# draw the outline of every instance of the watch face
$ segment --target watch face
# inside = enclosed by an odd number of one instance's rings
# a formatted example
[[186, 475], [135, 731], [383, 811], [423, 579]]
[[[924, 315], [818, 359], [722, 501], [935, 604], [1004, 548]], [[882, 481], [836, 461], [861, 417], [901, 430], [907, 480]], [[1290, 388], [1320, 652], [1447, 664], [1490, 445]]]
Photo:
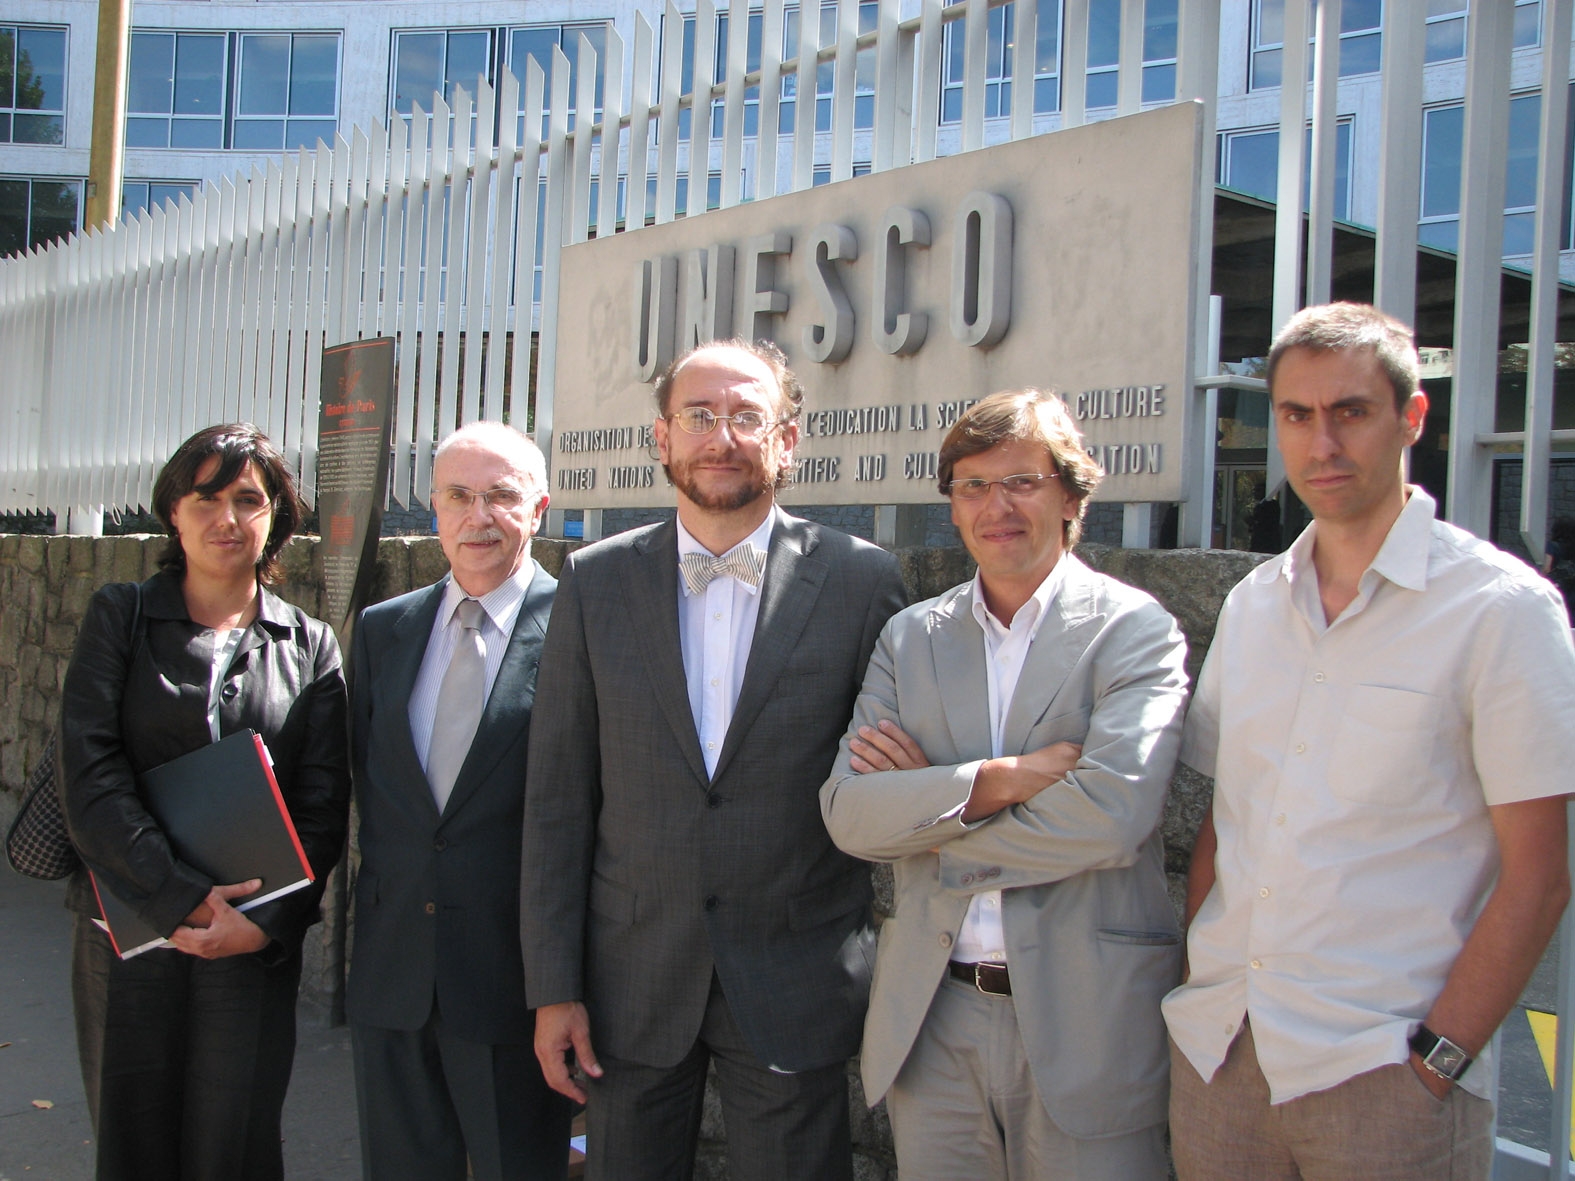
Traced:
[[1468, 1063], [1468, 1057], [1461, 1048], [1446, 1040], [1441, 1038], [1427, 1057], [1427, 1063], [1441, 1074], [1452, 1079], [1457, 1078], [1463, 1071]]

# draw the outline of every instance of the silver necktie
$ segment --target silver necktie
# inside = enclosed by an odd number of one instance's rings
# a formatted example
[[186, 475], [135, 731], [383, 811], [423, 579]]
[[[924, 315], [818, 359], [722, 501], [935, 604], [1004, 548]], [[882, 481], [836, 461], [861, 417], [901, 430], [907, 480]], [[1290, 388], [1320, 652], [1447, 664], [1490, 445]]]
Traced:
[[477, 599], [467, 598], [459, 603], [455, 611], [461, 630], [440, 687], [427, 759], [427, 774], [439, 812], [444, 809], [469, 750], [484, 707], [486, 695], [486, 645], [481, 629], [483, 608]]

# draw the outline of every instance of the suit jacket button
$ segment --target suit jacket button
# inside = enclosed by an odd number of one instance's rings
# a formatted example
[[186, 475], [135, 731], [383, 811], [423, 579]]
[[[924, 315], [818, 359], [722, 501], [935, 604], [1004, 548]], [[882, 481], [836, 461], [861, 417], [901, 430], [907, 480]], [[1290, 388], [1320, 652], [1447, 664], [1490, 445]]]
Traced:
[[719, 897], [711, 895], [704, 900], [704, 906], [707, 911], [712, 911], [716, 910], [720, 903]]
[[713, 791], [708, 793], [707, 798], [707, 803], [709, 807], [714, 808], [719, 807], [722, 802], [722, 797], [717, 793]]
[[426, 914], [431, 915], [435, 914], [436, 908], [435, 903], [429, 902], [424, 905], [424, 910]]
[[434, 849], [440, 852], [445, 850], [448, 846], [446, 839], [439, 837], [434, 842]]
[[962, 875], [960, 881], [961, 885], [967, 885], [972, 883], [974, 879], [974, 875], [970, 872]]
[[949, 948], [953, 942], [953, 936], [949, 933], [942, 933], [939, 937], [939, 942], [942, 947]]

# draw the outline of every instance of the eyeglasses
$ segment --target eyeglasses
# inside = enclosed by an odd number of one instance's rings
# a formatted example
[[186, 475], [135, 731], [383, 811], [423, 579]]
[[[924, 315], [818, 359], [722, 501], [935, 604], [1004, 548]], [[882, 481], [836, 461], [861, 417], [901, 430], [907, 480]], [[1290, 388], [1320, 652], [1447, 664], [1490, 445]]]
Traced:
[[478, 497], [484, 499], [489, 509], [502, 512], [512, 512], [517, 510], [527, 501], [527, 494], [519, 489], [508, 486], [500, 486], [482, 491], [476, 491], [460, 485], [450, 485], [435, 491], [435, 506], [438, 510], [457, 513], [466, 513], [472, 509]]
[[950, 481], [946, 489], [947, 494], [962, 499], [973, 500], [985, 497], [992, 485], [1000, 485], [1009, 497], [1022, 498], [1032, 495], [1047, 482], [1058, 478], [1058, 474], [1022, 473], [1007, 476], [998, 480], [960, 479]]
[[689, 406], [665, 416], [669, 420], [676, 421], [680, 428], [692, 435], [703, 436], [712, 432], [720, 421], [729, 422], [734, 435], [740, 438], [756, 439], [781, 424], [780, 420], [769, 419], [762, 411], [743, 410], [731, 415], [720, 415], [703, 406]]

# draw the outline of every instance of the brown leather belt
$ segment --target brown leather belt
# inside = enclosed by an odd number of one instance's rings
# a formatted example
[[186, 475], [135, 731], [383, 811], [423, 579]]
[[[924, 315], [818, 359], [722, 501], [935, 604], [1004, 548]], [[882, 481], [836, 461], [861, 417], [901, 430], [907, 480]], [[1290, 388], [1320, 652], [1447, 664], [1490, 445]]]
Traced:
[[1012, 996], [1008, 965], [988, 962], [970, 963], [951, 961], [949, 965], [949, 973], [953, 978], [971, 983], [979, 992], [992, 995]]

